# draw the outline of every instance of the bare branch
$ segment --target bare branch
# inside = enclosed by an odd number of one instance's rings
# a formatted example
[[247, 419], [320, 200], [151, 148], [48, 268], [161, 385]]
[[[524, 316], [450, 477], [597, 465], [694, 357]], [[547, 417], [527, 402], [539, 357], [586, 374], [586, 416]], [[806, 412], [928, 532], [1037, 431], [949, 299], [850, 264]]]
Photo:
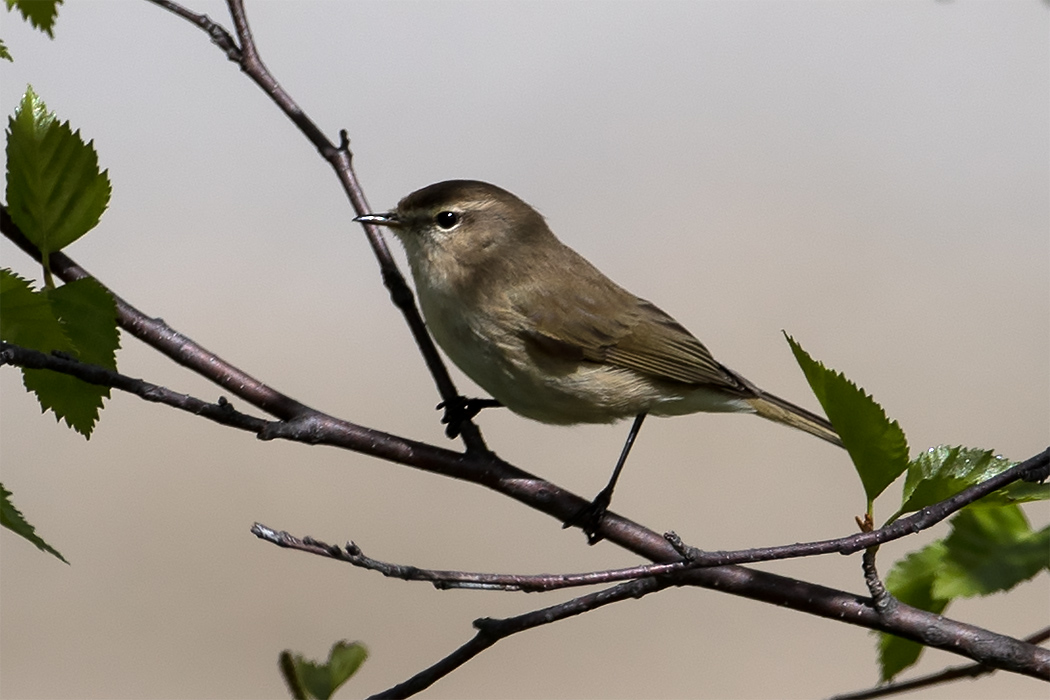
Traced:
[[208, 34], [212, 40], [227, 56], [232, 61], [237, 62], [241, 61], [241, 51], [227, 31], [221, 26], [211, 20], [207, 15], [195, 13], [177, 3], [166, 0], [148, 0], [196, 25]]
[[702, 551], [684, 544], [675, 533], [668, 533], [667, 539], [681, 555], [702, 566], [716, 566], [776, 560], [836, 552], [847, 555], [927, 529], [942, 521], [962, 508], [1016, 481], [1040, 481], [1046, 479], [1046, 471], [1050, 463], [1050, 446], [1042, 452], [989, 479], [968, 488], [940, 502], [924, 508], [912, 515], [898, 520], [877, 530], [829, 540], [726, 552]]
[[873, 604], [881, 615], [891, 611], [897, 605], [898, 601], [886, 588], [878, 574], [875, 563], [877, 547], [873, 547], [864, 551], [862, 559], [862, 567], [865, 583], [871, 595]]
[[648, 565], [580, 574], [548, 574], [532, 575], [479, 573], [425, 569], [414, 566], [388, 563], [367, 557], [355, 543], [350, 542], [344, 547], [329, 544], [310, 537], [298, 538], [285, 531], [278, 531], [256, 522], [250, 530], [259, 538], [279, 546], [334, 559], [365, 569], [379, 572], [386, 576], [411, 581], [424, 581], [432, 583], [438, 589], [464, 588], [529, 592], [542, 592], [580, 586], [602, 584], [668, 574], [687, 568], [691, 563], [684, 561], [653, 565]]
[[[372, 212], [354, 171], [347, 132], [342, 129], [338, 147], [332, 143], [283, 88], [261, 61], [247, 21], [242, 0], [227, 0], [240, 43], [240, 51], [233, 53], [220, 42], [216, 42], [231, 60], [237, 61], [243, 70], [277, 105], [299, 129], [331, 166], [339, 179], [357, 216]], [[460, 396], [428, 332], [417, 307], [412, 293], [377, 226], [363, 224], [367, 239], [380, 266], [381, 276], [394, 304], [402, 313], [437, 387], [442, 402], [453, 404]], [[168, 0], [148, 0], [197, 25], [214, 39], [221, 28], [202, 15], [197, 15]], [[469, 452], [486, 453], [488, 449], [477, 426], [468, 420], [461, 425], [460, 433]]]
[[[212, 381], [250, 404], [279, 418], [290, 419], [313, 410], [308, 407], [275, 390], [219, 357], [170, 327], [162, 319], [149, 317], [137, 309], [107, 287], [116, 302], [117, 320], [121, 328], [179, 364]], [[24, 235], [13, 222], [6, 207], [0, 207], [0, 232], [35, 260], [41, 261], [40, 251]], [[93, 276], [62, 252], [51, 253], [49, 262], [52, 271], [65, 282]]]
[[301, 540], [283, 531], [277, 531], [258, 523], [251, 529], [254, 534], [277, 545], [336, 559], [406, 580], [431, 581], [440, 588], [459, 582], [471, 584], [485, 583], [493, 587], [509, 590], [540, 591], [632, 579], [643, 576], [670, 575], [685, 570], [797, 558], [830, 553], [851, 554], [863, 549], [871, 561], [864, 561], [865, 578], [874, 599], [890, 606], [892, 600], [874, 569], [874, 548], [879, 544], [902, 538], [933, 526], [965, 506], [1013, 482], [1030, 479], [1032, 474], [1040, 475], [1050, 461], [1050, 448], [985, 481], [878, 530], [822, 541], [731, 551], [706, 552], [686, 545], [675, 532], [666, 533], [664, 537], [682, 560], [592, 573], [532, 576], [423, 570], [417, 567], [386, 563], [366, 557], [352, 541], [345, 550], [308, 537]]
[[624, 583], [552, 606], [509, 618], [502, 619], [480, 618], [473, 623], [479, 632], [471, 640], [437, 663], [403, 682], [371, 697], [375, 699], [384, 698], [404, 698], [420, 692], [502, 639], [523, 631], [585, 613], [603, 606], [630, 598], [639, 598], [675, 585], [672, 581], [654, 576]]
[[[950, 681], [967, 678], [973, 679], [993, 672], [998, 670], [982, 664], [968, 664], [948, 668], [936, 673], [902, 682], [886, 684], [862, 691], [833, 696], [828, 700], [865, 700], [897, 694], [932, 686], [946, 683]], [[1033, 644], [1039, 644], [1050, 638], [1050, 627], [1047, 627], [1025, 638], [1024, 641]]]
[[271, 422], [236, 411], [225, 398], [221, 398], [215, 403], [209, 403], [188, 395], [175, 392], [165, 387], [127, 376], [100, 366], [80, 362], [76, 359], [55, 354], [48, 354], [0, 341], [0, 365], [12, 365], [33, 369], [46, 369], [70, 375], [89, 383], [118, 389], [134, 394], [148, 401], [164, 404], [208, 419], [221, 424], [253, 432], [258, 432]]

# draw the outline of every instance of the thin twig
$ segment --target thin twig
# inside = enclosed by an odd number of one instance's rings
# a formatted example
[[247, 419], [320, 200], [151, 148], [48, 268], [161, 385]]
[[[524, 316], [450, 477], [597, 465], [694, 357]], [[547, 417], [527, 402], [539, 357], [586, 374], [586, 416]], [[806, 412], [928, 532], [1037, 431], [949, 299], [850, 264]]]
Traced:
[[865, 583], [871, 595], [873, 605], [880, 614], [892, 610], [896, 605], [898, 601], [886, 588], [878, 574], [875, 562], [878, 547], [873, 547], [865, 550], [862, 556], [862, 567]]
[[[865, 700], [897, 694], [945, 683], [955, 680], [967, 678], [971, 679], [992, 673], [998, 670], [982, 664], [968, 664], [946, 668], [938, 672], [906, 681], [891, 683], [860, 691], [833, 696], [828, 700]], [[1039, 644], [1050, 638], [1050, 626], [1024, 638], [1025, 642], [1032, 644]]]
[[[217, 40], [226, 32], [204, 15], [198, 15], [169, 0], [147, 0], [187, 20], [205, 31], [230, 59], [238, 63], [244, 73], [258, 85], [299, 129], [334, 170], [356, 214], [361, 215], [372, 212], [352, 166], [352, 156], [346, 131], [342, 129], [338, 146], [332, 143], [283, 88], [262, 62], [250, 29], [242, 0], [227, 0], [240, 46], [239, 51], [231, 51], [229, 45]], [[380, 266], [381, 276], [394, 304], [402, 313], [437, 387], [442, 402], [454, 402], [460, 395], [427, 330], [411, 292], [378, 227], [365, 223], [366, 237]], [[488, 449], [478, 427], [470, 421], [464, 421], [459, 431], [469, 452], [486, 453]]]
[[230, 34], [220, 25], [211, 20], [207, 15], [196, 13], [170, 0], [148, 0], [194, 24], [210, 36], [212, 40], [227, 56], [232, 62], [240, 62], [241, 52]]
[[[116, 304], [118, 326], [179, 364], [210, 380], [239, 398], [276, 417], [288, 420], [312, 411], [309, 407], [273, 389], [170, 327], [161, 319], [147, 316], [107, 287]], [[15, 225], [6, 207], [0, 207], [0, 232], [35, 260], [41, 261], [40, 251]], [[57, 276], [66, 282], [93, 276], [63, 253], [58, 252], [50, 254], [50, 267]]]
[[848, 554], [865, 550], [865, 578], [873, 598], [880, 609], [892, 605], [893, 601], [875, 572], [873, 551], [876, 545], [902, 538], [933, 526], [961, 508], [1014, 482], [1025, 479], [1030, 473], [1042, 470], [1050, 461], [1050, 447], [1043, 452], [1016, 465], [939, 503], [934, 504], [907, 518], [900, 519], [878, 530], [823, 541], [729, 551], [707, 552], [685, 545], [675, 532], [666, 533], [664, 537], [682, 558], [678, 561], [581, 574], [546, 575], [490, 574], [429, 570], [379, 561], [366, 557], [352, 541], [345, 550], [309, 537], [301, 539], [258, 523], [251, 529], [254, 534], [277, 545], [336, 559], [406, 580], [430, 581], [440, 588], [462, 583], [474, 586], [484, 583], [486, 587], [529, 592], [596, 584], [655, 575], [669, 575], [684, 570], [797, 558], [830, 553]]
[[836, 552], [847, 555], [927, 529], [947, 518], [962, 508], [1016, 481], [1031, 481], [1033, 477], [1046, 479], [1045, 471], [1050, 463], [1050, 446], [1047, 449], [980, 483], [969, 487], [940, 502], [926, 507], [907, 517], [899, 519], [880, 529], [840, 538], [788, 545], [742, 550], [731, 552], [704, 551], [686, 545], [672, 533], [668, 533], [667, 538], [681, 555], [704, 566], [715, 566], [776, 560]]
[[[880, 614], [893, 609], [897, 603], [897, 599], [889, 592], [878, 574], [876, 563], [876, 559], [879, 548], [879, 544], [865, 549], [862, 556], [862, 571], [865, 584], [871, 596], [872, 602], [875, 608]], [[872, 532], [874, 528], [872, 515], [869, 507], [863, 518], [857, 516], [856, 520], [863, 533]]]
[[282, 547], [330, 558], [349, 563], [357, 567], [379, 572], [385, 576], [404, 580], [429, 582], [439, 589], [463, 588], [528, 592], [543, 592], [573, 587], [611, 583], [673, 573], [689, 566], [689, 562], [682, 561], [665, 564], [640, 566], [579, 574], [550, 574], [530, 575], [481, 573], [427, 569], [414, 566], [389, 563], [367, 557], [355, 543], [351, 542], [343, 547], [326, 543], [311, 537], [298, 538], [285, 531], [278, 531], [260, 523], [255, 523], [250, 531], [261, 539]]
[[408, 697], [423, 690], [461, 666], [475, 656], [504, 638], [523, 631], [585, 613], [603, 606], [630, 598], [639, 598], [675, 585], [672, 581], [657, 577], [649, 577], [625, 583], [555, 605], [510, 618], [500, 619], [482, 618], [475, 621], [474, 626], [479, 630], [474, 638], [437, 663], [399, 684], [372, 696], [371, 699]]
[[164, 404], [208, 419], [221, 424], [257, 433], [271, 422], [236, 411], [224, 397], [213, 404], [188, 395], [175, 392], [165, 387], [119, 373], [100, 366], [84, 363], [72, 358], [45, 353], [0, 341], [0, 365], [13, 365], [31, 369], [46, 369], [67, 374], [92, 384], [114, 388], [133, 394], [147, 401]]

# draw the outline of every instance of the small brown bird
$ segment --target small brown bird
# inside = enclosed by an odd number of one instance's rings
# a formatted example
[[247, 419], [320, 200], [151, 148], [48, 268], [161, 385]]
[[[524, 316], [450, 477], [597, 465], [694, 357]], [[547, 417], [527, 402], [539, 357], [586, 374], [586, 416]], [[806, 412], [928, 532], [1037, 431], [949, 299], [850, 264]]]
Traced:
[[752, 413], [797, 428], [841, 447], [838, 435], [827, 420], [761, 389], [717, 361], [697, 338], [660, 308], [617, 285], [577, 253], [557, 239], [538, 212], [515, 195], [481, 181], [455, 180], [436, 183], [405, 196], [392, 212], [360, 216], [356, 220], [392, 228], [406, 250], [424, 318], [437, 343], [463, 372], [510, 410], [531, 419], [552, 424], [607, 423], [630, 417], [636, 419], [610, 482], [589, 507], [566, 523], [583, 525], [592, 543], [601, 538], [596, 533], [623, 464], [645, 415], [682, 415], [701, 411]]

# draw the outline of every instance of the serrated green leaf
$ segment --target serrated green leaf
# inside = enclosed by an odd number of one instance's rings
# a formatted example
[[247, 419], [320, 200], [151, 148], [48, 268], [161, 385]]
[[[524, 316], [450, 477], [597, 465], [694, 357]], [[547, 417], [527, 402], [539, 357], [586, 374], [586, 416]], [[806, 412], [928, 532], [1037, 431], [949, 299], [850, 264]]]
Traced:
[[792, 337], [784, 334], [812, 389], [821, 404], [828, 419], [838, 433], [853, 462], [864, 487], [869, 506], [908, 466], [908, 445], [904, 434], [897, 422], [889, 419], [880, 405], [870, 396], [843, 375], [814, 360]]
[[[1016, 503], [1031, 502], [1043, 500], [1050, 500], [1050, 483], [1038, 483], [1016, 482], [1000, 490], [986, 498], [995, 498], [998, 493], [1005, 502], [1012, 503]], [[984, 504], [985, 499], [980, 500]]]
[[53, 311], [47, 297], [33, 290], [29, 282], [6, 268], [0, 271], [0, 339], [19, 345], [44, 352], [59, 351], [73, 354], [75, 349]]
[[368, 652], [365, 646], [359, 642], [349, 643], [344, 640], [332, 645], [327, 664], [318, 664], [304, 658], [300, 655], [286, 651], [281, 654], [282, 668], [287, 677], [289, 671], [287, 667], [290, 663], [294, 678], [288, 679], [296, 692], [303, 691], [309, 696], [321, 700], [328, 700], [342, 684], [356, 672], [367, 657]]
[[119, 347], [119, 332], [116, 322], [116, 306], [111, 294], [103, 285], [93, 278], [84, 278], [67, 283], [60, 287], [46, 291], [53, 310], [76, 349], [80, 361], [116, 370], [115, 352]]
[[[1019, 506], [979, 505], [972, 505], [957, 513], [951, 520], [952, 530], [949, 536], [908, 555], [893, 566], [885, 581], [887, 590], [903, 603], [938, 614], [942, 613], [953, 598], [983, 595], [1006, 590], [1050, 567], [1050, 526], [1033, 533]], [[880, 633], [878, 647], [882, 682], [888, 681], [917, 661], [923, 649], [921, 644]]]
[[14, 505], [10, 498], [12, 494], [0, 482], [0, 525], [23, 537], [42, 551], [50, 553], [65, 563], [69, 564], [61, 554], [47, 543], [35, 533], [35, 528], [27, 522], [22, 514]]
[[34, 27], [46, 33], [50, 38], [54, 37], [53, 31], [55, 22], [57, 18], [58, 6], [63, 0], [6, 0], [8, 10], [17, 7], [22, 16]]
[[965, 508], [951, 519], [952, 531], [945, 540], [946, 556], [933, 584], [933, 596], [946, 599], [989, 594], [1010, 589], [1045, 569], [1050, 569], [1050, 527], [1033, 533], [1023, 512], [1017, 505], [997, 506], [976, 505]]
[[64, 420], [68, 426], [89, 439], [97, 422], [104, 398], [109, 396], [108, 388], [87, 383], [68, 375], [49, 370], [37, 369], [23, 369], [23, 383], [26, 389], [35, 393], [43, 411], [52, 410], [55, 414], [56, 420]]
[[26, 92], [14, 116], [9, 119], [7, 150], [7, 203], [12, 220], [46, 257], [73, 242], [97, 224], [109, 201], [111, 189], [107, 173], [99, 171], [97, 155], [91, 142], [84, 144], [78, 131], [74, 133], [68, 122], [60, 123], [28, 86]]
[[945, 499], [971, 486], [984, 481], [1012, 467], [1015, 463], [990, 451], [961, 447], [939, 446], [928, 450], [917, 456], [909, 465], [902, 497], [901, 513], [911, 512]]
[[[903, 603], [938, 614], [942, 613], [950, 601], [937, 596], [934, 591], [937, 574], [947, 557], [948, 549], [943, 541], [937, 541], [897, 562], [886, 577], [885, 584], [888, 591]], [[917, 662], [924, 648], [922, 644], [889, 634], [878, 633], [878, 654], [881, 682], [891, 681], [899, 673]]]
[[885, 584], [888, 591], [899, 600], [909, 605], [925, 610], [933, 610], [933, 606], [948, 602], [942, 597], [936, 596], [933, 591], [936, 578], [950, 551], [943, 540], [937, 540], [917, 551], [910, 553], [895, 563], [885, 578]]
[[[94, 279], [82, 279], [45, 292], [33, 292], [27, 281], [4, 269], [0, 274], [0, 335], [4, 340], [46, 353], [59, 351], [86, 362], [116, 370], [114, 353], [119, 344], [115, 321], [115, 304], [109, 292]], [[53, 410], [57, 418], [88, 438], [97, 422], [104, 399], [110, 396], [108, 387], [89, 384], [71, 376], [47, 370], [23, 369], [23, 385], [36, 395], [43, 411]]]
[[10, 61], [8, 62], [13, 62], [13, 58], [8, 49], [2, 39], [0, 39], [0, 59], [4, 59]]

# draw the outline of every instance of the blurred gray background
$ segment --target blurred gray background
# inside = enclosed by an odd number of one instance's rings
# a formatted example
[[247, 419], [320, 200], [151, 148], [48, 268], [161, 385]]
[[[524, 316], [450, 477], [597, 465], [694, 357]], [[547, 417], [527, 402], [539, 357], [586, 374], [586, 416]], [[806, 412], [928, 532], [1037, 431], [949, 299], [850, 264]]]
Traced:
[[[482, 2], [249, 2], [250, 20], [265, 62], [330, 138], [348, 128], [357, 169], [373, 207], [386, 210], [410, 190], [445, 178], [482, 178], [512, 190], [542, 211], [558, 235], [620, 283], [675, 315], [725, 363], [768, 390], [816, 407], [780, 330], [871, 392], [907, 432], [913, 452], [944, 443], [989, 448], [1019, 460], [1046, 448], [1050, 431], [1050, 182], [1048, 5], [1037, 0], [993, 2], [487, 3]], [[44, 415], [11, 368], [2, 370], [2, 481], [39, 532], [72, 562], [68, 567], [7, 532], [0, 533], [0, 694], [6, 698], [286, 698], [274, 662], [284, 647], [322, 658], [336, 639], [364, 640], [373, 655], [341, 697], [376, 693], [434, 662], [471, 637], [473, 618], [517, 614], [570, 596], [433, 590], [266, 545], [248, 533], [253, 521], [338, 543], [352, 538], [374, 557], [427, 567], [522, 573], [589, 571], [639, 562], [608, 542], [588, 549], [581, 534], [484, 489], [330, 448], [272, 443], [118, 393], [89, 443]], [[114, 185], [112, 203], [100, 226], [67, 252], [123, 297], [268, 383], [320, 409], [370, 427], [444, 445], [435, 391], [332, 173], [290, 122], [195, 27], [144, 2], [72, 2], [62, 7], [54, 42], [5, 13], [1, 33], [16, 61], [0, 64], [0, 107], [9, 116], [27, 84], [95, 144]], [[872, 635], [860, 629], [709, 591], [675, 590], [511, 637], [427, 691], [431, 698], [814, 698], [876, 682]], [[769, 545], [850, 534], [865, 498], [844, 455], [817, 440], [752, 417], [696, 415], [648, 422], [617, 492], [616, 511], [710, 550]], [[588, 497], [602, 487], [629, 426], [556, 428], [488, 410], [478, 419], [490, 444], [504, 458]], [[958, 603], [949, 615], [1019, 636], [1050, 620], [1048, 576], [1006, 595]], [[222, 392], [124, 335], [122, 371], [212, 400]], [[863, 594], [859, 559], [830, 556], [762, 567]], [[927, 698], [1045, 698], [1045, 684], [1001, 674], [927, 692]], [[4, 240], [1, 264], [39, 280], [39, 270]], [[941, 529], [882, 549], [882, 566], [946, 531]], [[958, 657], [928, 651], [920, 671], [962, 662]], [[223, 4], [196, 1], [193, 6], [230, 25]], [[891, 515], [900, 487], [892, 487], [876, 515]], [[1038, 528], [1050, 515], [1044, 504], [1027, 510]], [[465, 394], [480, 391], [454, 371]]]

